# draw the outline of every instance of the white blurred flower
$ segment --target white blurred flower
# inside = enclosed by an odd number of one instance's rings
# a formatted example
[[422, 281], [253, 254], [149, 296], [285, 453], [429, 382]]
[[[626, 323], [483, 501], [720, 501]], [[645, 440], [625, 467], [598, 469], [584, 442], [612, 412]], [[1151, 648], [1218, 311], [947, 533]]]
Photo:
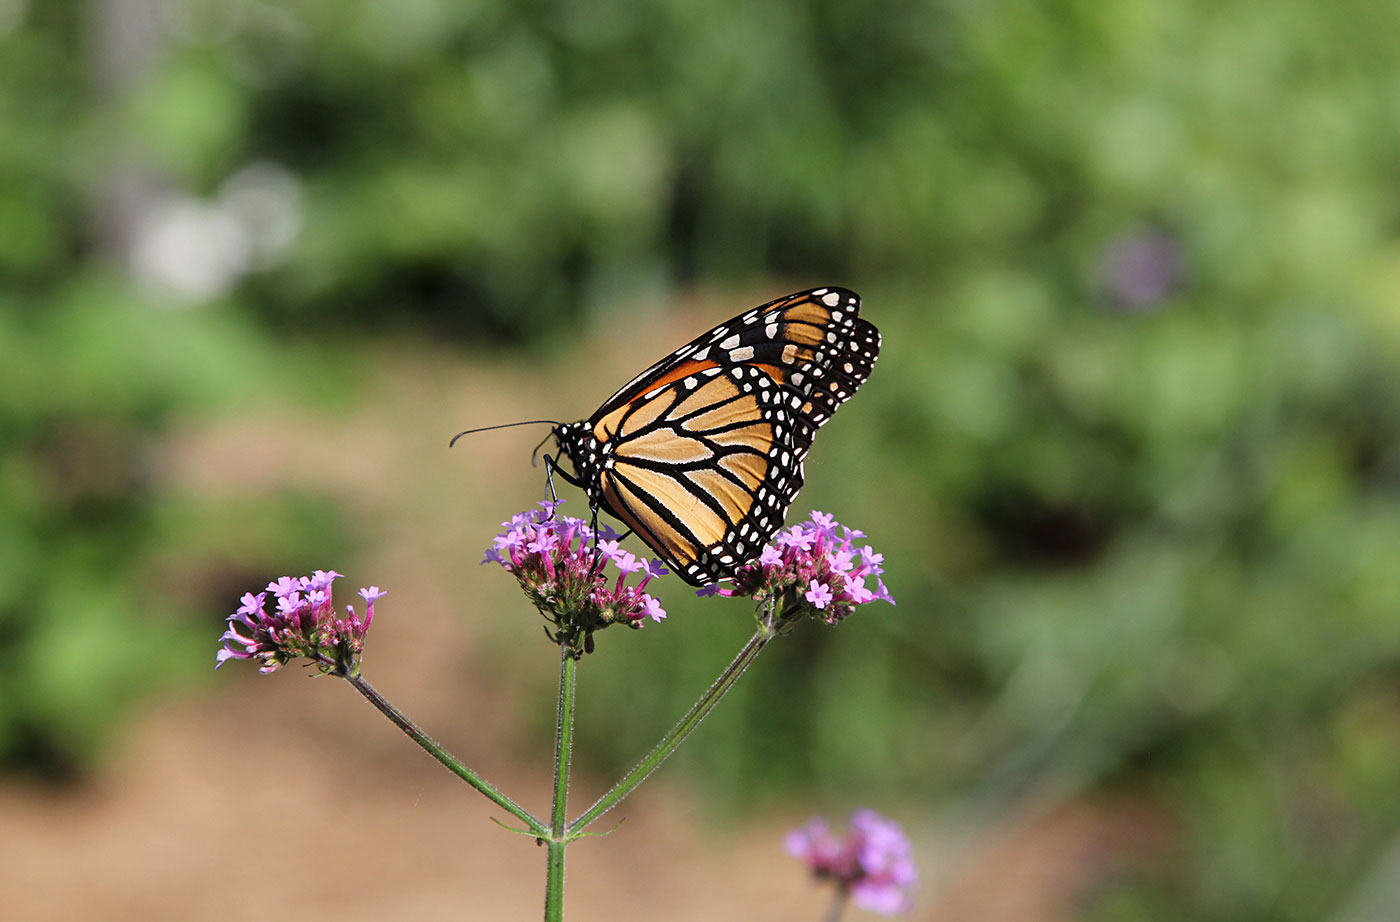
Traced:
[[238, 171], [226, 181], [217, 198], [211, 201], [185, 196], [170, 196], [149, 207], [137, 230], [130, 258], [133, 275], [142, 283], [167, 296], [170, 305], [193, 306], [224, 295], [248, 272], [271, 267], [287, 255], [300, 230], [302, 215], [301, 190], [294, 176], [280, 165], [258, 161]]
[[131, 255], [133, 273], [141, 282], [171, 297], [173, 304], [190, 305], [206, 301], [225, 293], [247, 269], [250, 255], [248, 237], [244, 229], [227, 209], [190, 198], [180, 198], [156, 205], [141, 223]]
[[242, 227], [249, 240], [252, 269], [263, 269], [275, 264], [287, 254], [301, 229], [302, 215], [301, 188], [295, 177], [281, 165], [267, 161], [259, 161], [244, 167], [226, 181], [221, 191], [219, 202]]

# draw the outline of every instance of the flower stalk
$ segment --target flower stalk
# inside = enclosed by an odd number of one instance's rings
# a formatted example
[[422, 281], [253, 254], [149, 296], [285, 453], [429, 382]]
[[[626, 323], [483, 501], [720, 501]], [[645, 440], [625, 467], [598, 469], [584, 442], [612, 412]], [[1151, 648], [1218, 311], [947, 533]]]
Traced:
[[567, 799], [574, 732], [574, 709], [577, 667], [579, 656], [566, 646], [561, 648], [561, 657], [555, 751], [554, 793], [548, 837], [544, 839], [547, 849], [547, 873], [545, 919], [549, 922], [558, 922], [562, 916], [565, 850], [574, 837], [570, 835], [567, 823]]
[[[331, 601], [331, 584], [341, 574], [319, 570], [309, 577], [281, 577], [260, 594], [245, 593], [222, 638], [217, 665], [232, 659], [255, 660], [266, 674], [302, 657], [322, 674], [342, 677], [398, 728], [438, 762], [524, 824], [525, 830], [547, 849], [545, 920], [562, 920], [566, 849], [587, 827], [626, 798], [688, 738], [772, 640], [806, 617], [836, 625], [861, 605], [878, 599], [894, 603], [881, 579], [883, 558], [868, 546], [854, 546], [863, 535], [822, 514], [778, 534], [757, 559], [736, 569], [731, 585], [705, 587], [700, 595], [748, 596], [757, 603], [755, 632], [717, 679], [671, 730], [619, 781], [574, 821], [568, 822], [568, 795], [574, 738], [577, 668], [598, 630], [618, 624], [635, 629], [667, 617], [656, 598], [646, 591], [649, 581], [667, 572], [659, 560], [644, 560], [622, 549], [613, 530], [556, 514], [557, 501], [509, 519], [482, 561], [497, 563], [514, 576], [547, 623], [546, 632], [560, 648], [553, 796], [548, 822], [541, 821], [463, 763], [393, 706], [360, 673], [360, 658], [381, 590], [375, 587], [359, 590], [366, 607], [362, 618], [351, 606], [338, 615]], [[853, 817], [851, 839], [838, 841], [820, 820], [789, 836], [789, 850], [807, 859], [817, 876], [835, 881], [837, 892], [828, 918], [837, 920], [848, 900], [882, 913], [903, 908], [914, 877], [907, 844], [897, 826], [866, 810]], [[277, 597], [269, 612], [267, 594]]]
[[668, 758], [722, 699], [771, 639], [777, 635], [777, 629], [771, 621], [764, 621], [711, 687], [680, 720], [633, 769], [569, 826], [570, 831], [579, 832], [622, 801]]
[[551, 830], [530, 813], [455, 757], [439, 743], [425, 733], [383, 696], [365, 679], [358, 674], [342, 676], [375, 707], [407, 736], [441, 764], [471, 786], [526, 825], [530, 832], [539, 835], [546, 835]]
[[[523, 823], [532, 834], [545, 835], [550, 829], [433, 740], [379, 693], [360, 673], [360, 657], [375, 611], [375, 603], [386, 594], [375, 586], [358, 591], [366, 606], [363, 618], [349, 605], [342, 616], [336, 612], [332, 599], [332, 583], [343, 574], [319, 570], [306, 577], [280, 577], [259, 593], [245, 593], [237, 610], [228, 618], [229, 628], [221, 638], [223, 645], [216, 656], [216, 668], [233, 659], [257, 660], [263, 673], [272, 673], [298, 657], [308, 659], [322, 675], [334, 675], [346, 680], [395, 725], [437, 761]], [[267, 594], [275, 595], [276, 605], [268, 611]]]
[[844, 885], [838, 884], [834, 889], [832, 900], [825, 917], [825, 922], [838, 922], [843, 914], [850, 897], [849, 888]]

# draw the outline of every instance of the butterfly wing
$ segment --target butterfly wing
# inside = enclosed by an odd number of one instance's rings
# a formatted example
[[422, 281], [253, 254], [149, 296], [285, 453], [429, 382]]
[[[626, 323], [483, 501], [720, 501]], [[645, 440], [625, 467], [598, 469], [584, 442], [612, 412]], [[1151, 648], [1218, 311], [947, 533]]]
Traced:
[[599, 496], [589, 496], [629, 526], [686, 581], [698, 586], [733, 575], [736, 568], [753, 559], [782, 524], [790, 504], [803, 483], [803, 462], [816, 431], [868, 377], [879, 352], [880, 335], [874, 326], [858, 317], [860, 300], [853, 291], [827, 287], [797, 293], [767, 303], [714, 328], [647, 369], [609, 398], [587, 423], [600, 455], [595, 461]]

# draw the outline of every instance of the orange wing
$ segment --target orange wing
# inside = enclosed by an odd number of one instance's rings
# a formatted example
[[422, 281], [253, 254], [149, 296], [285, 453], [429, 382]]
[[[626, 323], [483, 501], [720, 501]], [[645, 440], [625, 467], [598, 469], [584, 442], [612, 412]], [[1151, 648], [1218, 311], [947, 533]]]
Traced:
[[869, 378], [881, 341], [875, 326], [859, 318], [859, 297], [846, 289], [820, 288], [777, 299], [723, 323], [647, 369], [609, 398], [587, 422], [587, 443], [560, 440], [589, 492], [591, 505], [601, 505], [626, 524], [686, 580], [696, 586], [733, 576], [735, 570], [756, 556], [780, 526], [803, 481], [803, 462], [816, 430]]

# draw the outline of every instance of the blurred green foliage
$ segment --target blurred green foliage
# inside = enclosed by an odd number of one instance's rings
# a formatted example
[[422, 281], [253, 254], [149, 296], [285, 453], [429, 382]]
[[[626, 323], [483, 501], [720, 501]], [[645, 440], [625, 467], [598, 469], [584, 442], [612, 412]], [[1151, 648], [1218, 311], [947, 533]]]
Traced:
[[[518, 344], [522, 363], [543, 330], [564, 338], [610, 305], [685, 284], [851, 285], [886, 336], [873, 381], [820, 439], [801, 502], [863, 527], [884, 554], [899, 607], [778, 643], [680, 758], [738, 803], [805, 786], [844, 808], [859, 791], [896, 792], [977, 812], [1027, 796], [1125, 790], [1162, 806], [1181, 839], [1170, 863], [1105, 883], [1085, 910], [1097, 919], [1302, 920], [1368, 912], [1400, 825], [1400, 61], [1393, 51], [1400, 8], [1360, 0], [1155, 3], [1137, 0], [747, 4], [403, 1], [11, 3], [0, 65], [0, 247], [4, 454], [0, 622], [0, 754], [95, 742], [112, 706], [146, 681], [148, 662], [185, 641], [176, 620], [155, 640], [128, 627], [151, 620], [141, 581], [177, 521], [184, 541], [214, 512], [172, 513], [139, 472], [142, 443], [175, 420], [220, 407], [289, 331], [402, 329]], [[631, 637], [605, 636], [583, 682], [585, 750], [611, 766], [629, 761], [694, 697], [744, 632], [741, 604], [666, 599], [674, 620]], [[123, 211], [152, 190], [227, 205], [241, 226], [202, 211], [196, 228], [243, 228], [246, 257], [190, 277], [193, 256], [171, 261]], [[230, 180], [251, 164], [276, 165], [272, 210], [243, 211]], [[295, 241], [261, 252], [262, 228], [285, 211], [296, 223]], [[200, 311], [151, 313], [180, 298], [216, 302]], [[598, 369], [597, 398], [628, 375]], [[587, 412], [561, 385], [559, 414]]]
[[[245, 326], [215, 312], [199, 315], [158, 313], [111, 279], [72, 277], [41, 296], [4, 300], [0, 315], [0, 426], [6, 447], [0, 465], [0, 764], [64, 778], [92, 758], [133, 696], [188, 680], [208, 667], [208, 621], [192, 631], [188, 609], [224, 604], [232, 591], [263, 563], [306, 541], [324, 515], [324, 501], [313, 496], [239, 507], [172, 492], [161, 481], [150, 443], [179, 417], [229, 404], [230, 395], [260, 363], [240, 353], [258, 341]], [[220, 547], [241, 552], [239, 560], [221, 558]]]

